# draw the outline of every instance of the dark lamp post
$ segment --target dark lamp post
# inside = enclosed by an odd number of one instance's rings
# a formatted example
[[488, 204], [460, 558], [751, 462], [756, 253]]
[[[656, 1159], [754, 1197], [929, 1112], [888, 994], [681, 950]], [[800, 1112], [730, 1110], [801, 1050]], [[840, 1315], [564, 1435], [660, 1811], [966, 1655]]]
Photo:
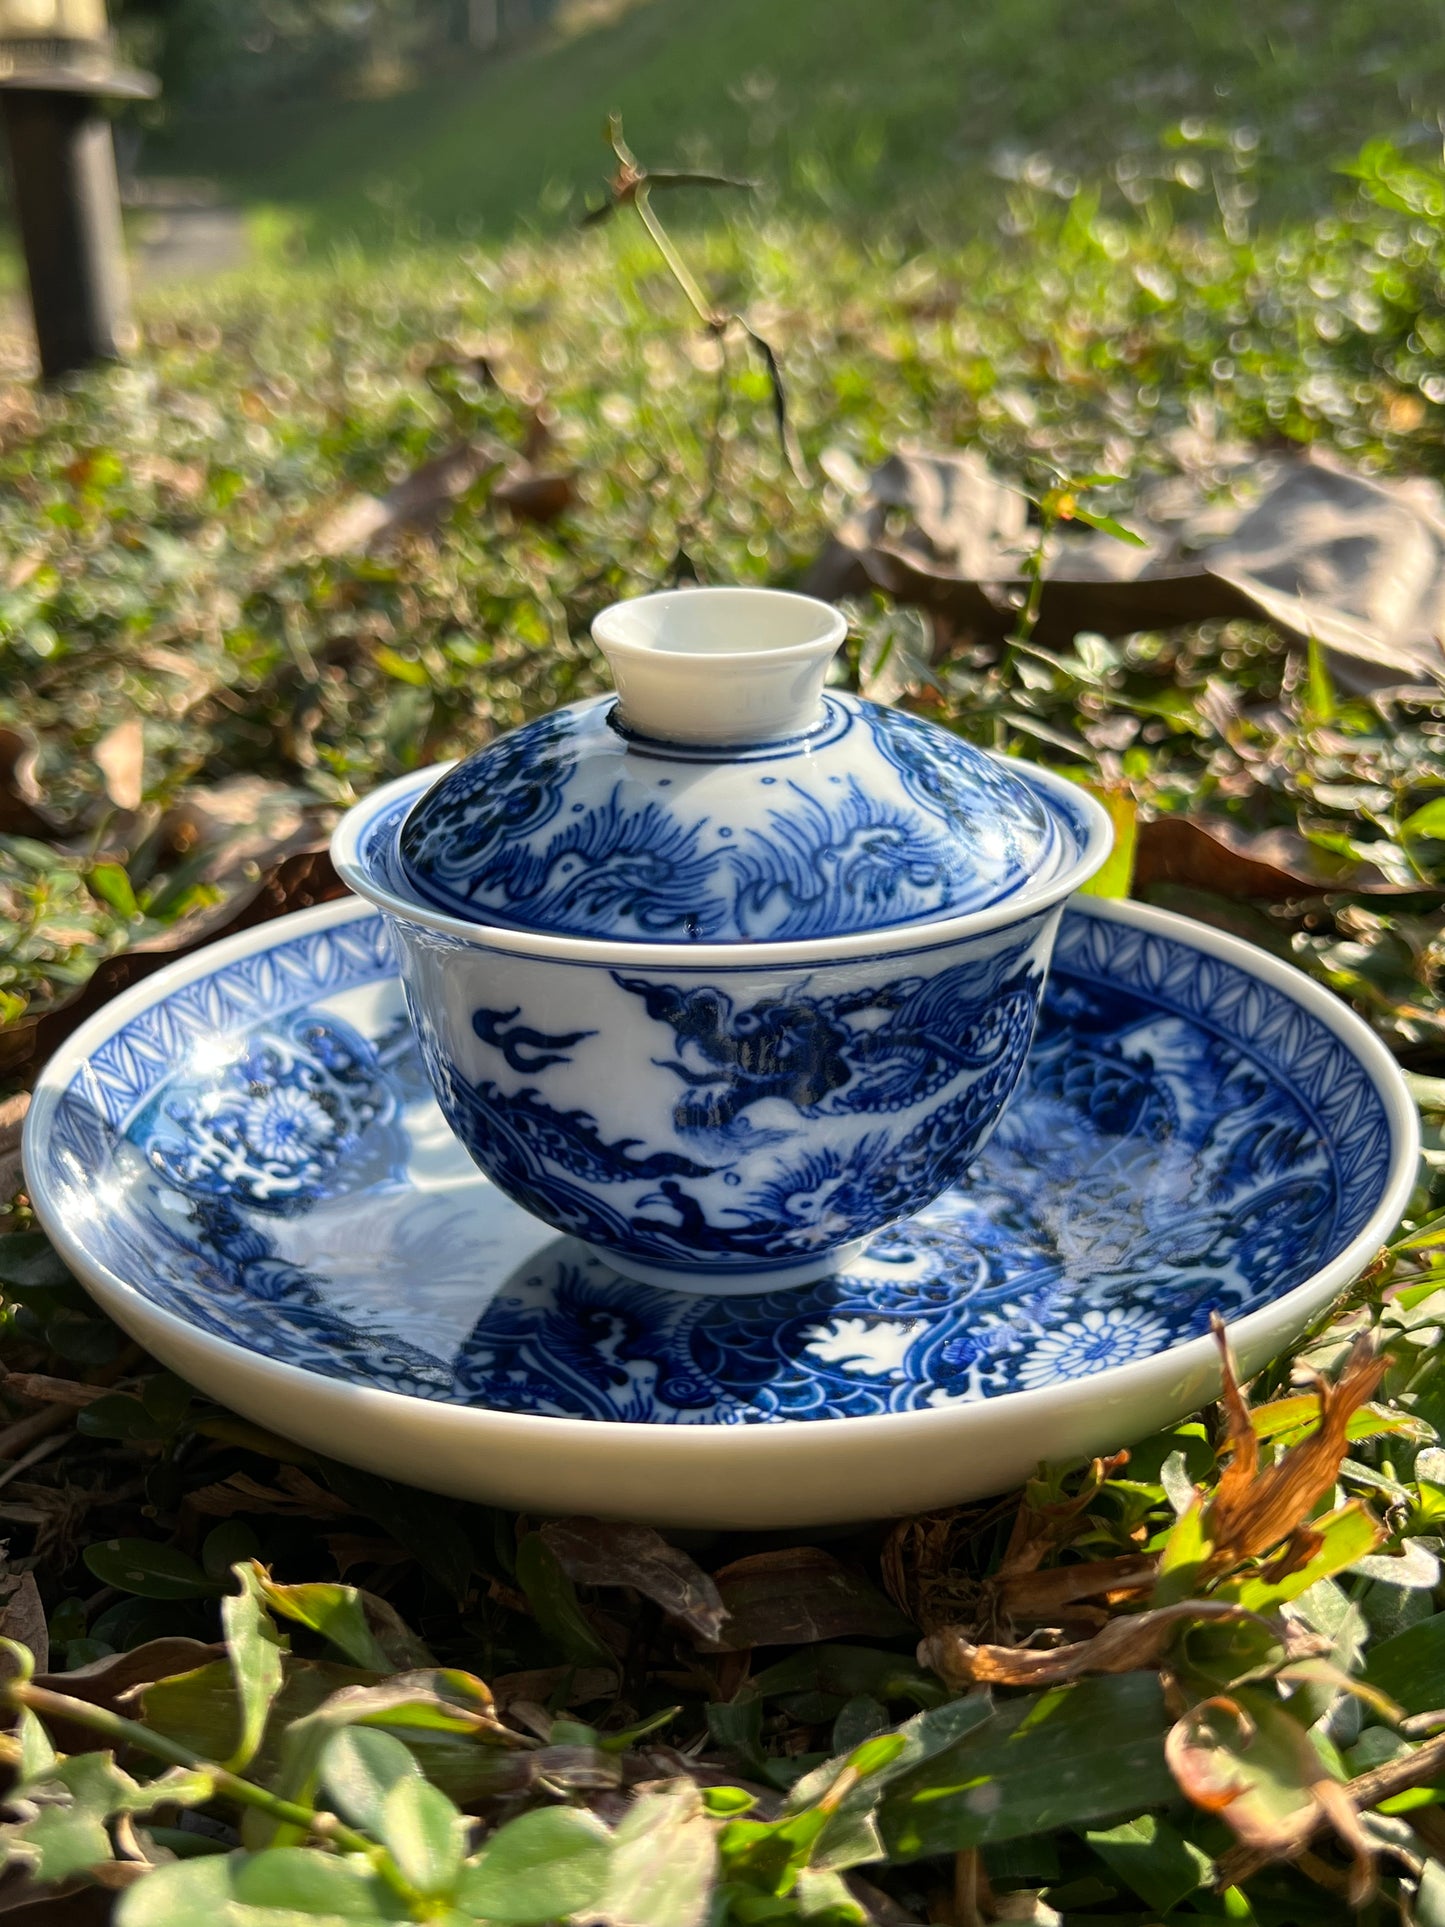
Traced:
[[155, 78], [118, 64], [110, 40], [103, 0], [0, 0], [0, 106], [10, 158], [14, 207], [26, 263], [42, 373], [48, 380], [118, 354], [117, 335], [126, 314], [127, 287], [113, 141], [105, 104], [108, 100], [150, 98], [159, 90]]

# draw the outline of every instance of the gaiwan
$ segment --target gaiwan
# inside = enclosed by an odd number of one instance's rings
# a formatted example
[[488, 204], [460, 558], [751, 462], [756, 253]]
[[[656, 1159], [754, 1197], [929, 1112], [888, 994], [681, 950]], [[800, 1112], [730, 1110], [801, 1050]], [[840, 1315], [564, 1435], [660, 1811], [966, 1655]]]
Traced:
[[617, 692], [540, 717], [445, 770], [417, 801], [414, 776], [358, 804], [339, 825], [333, 851], [341, 876], [387, 915], [428, 1072], [447, 1121], [486, 1175], [522, 1206], [641, 1282], [696, 1291], [755, 1292], [816, 1279], [845, 1263], [876, 1230], [918, 1211], [959, 1180], [997, 1122], [1023, 1069], [1063, 903], [1106, 860], [1112, 835], [1105, 811], [1082, 790], [1049, 773], [981, 751], [936, 724], [825, 687], [846, 624], [833, 607], [782, 592], [724, 587], [668, 592], [612, 606], [593, 625]]

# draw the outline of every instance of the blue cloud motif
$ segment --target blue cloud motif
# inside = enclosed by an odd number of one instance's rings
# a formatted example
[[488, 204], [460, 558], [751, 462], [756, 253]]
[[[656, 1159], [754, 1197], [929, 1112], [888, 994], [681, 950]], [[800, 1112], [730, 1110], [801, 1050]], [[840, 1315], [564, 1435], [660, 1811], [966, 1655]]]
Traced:
[[493, 854], [536, 834], [557, 816], [568, 783], [576, 768], [576, 714], [564, 707], [496, 740], [475, 763], [468, 762], [444, 777], [403, 822], [397, 842], [405, 865], [434, 888], [465, 903], [470, 880]]
[[733, 922], [747, 938], [760, 941], [785, 941], [849, 930], [922, 920], [947, 913], [957, 849], [941, 826], [928, 827], [911, 814], [870, 797], [851, 776], [835, 800], [826, 804], [793, 780], [785, 786], [798, 801], [792, 811], [770, 810], [768, 832], [753, 832], [733, 857], [736, 896]]
[[509, 844], [474, 871], [466, 892], [473, 911], [518, 921], [539, 929], [609, 930], [619, 935], [652, 939], [707, 940], [727, 921], [727, 904], [716, 895], [718, 861], [699, 847], [707, 819], [682, 824], [654, 800], [635, 810], [625, 807], [619, 783], [602, 806], [577, 816], [540, 848], [524, 843]]

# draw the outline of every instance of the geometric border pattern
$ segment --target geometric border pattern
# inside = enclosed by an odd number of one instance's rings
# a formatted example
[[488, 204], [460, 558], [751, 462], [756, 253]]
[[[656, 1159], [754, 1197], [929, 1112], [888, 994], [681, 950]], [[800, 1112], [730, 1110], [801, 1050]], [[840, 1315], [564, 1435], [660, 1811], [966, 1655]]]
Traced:
[[1340, 1244], [1346, 1244], [1361, 1230], [1378, 1203], [1391, 1167], [1391, 1135], [1385, 1105], [1363, 1064], [1333, 1030], [1287, 995], [1231, 963], [1176, 940], [1074, 910], [1065, 914], [1056, 948], [1056, 965], [1084, 978], [1134, 989], [1223, 1037], [1285, 1081], [1317, 1126], [1334, 1164], [1338, 1186], [1336, 1229]]

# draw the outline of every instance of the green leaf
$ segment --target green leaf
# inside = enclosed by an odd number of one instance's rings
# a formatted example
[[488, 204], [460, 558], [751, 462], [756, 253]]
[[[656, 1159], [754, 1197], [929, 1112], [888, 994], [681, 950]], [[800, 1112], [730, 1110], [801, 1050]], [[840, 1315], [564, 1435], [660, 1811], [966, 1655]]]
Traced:
[[1311, 721], [1317, 724], [1331, 723], [1336, 719], [1338, 708], [1335, 690], [1326, 653], [1317, 636], [1312, 631], [1308, 636], [1307, 654], [1306, 707]]
[[729, 1702], [714, 1702], [707, 1705], [705, 1713], [710, 1740], [747, 1776], [760, 1780], [767, 1772], [767, 1762], [761, 1743], [763, 1707], [761, 1699], [747, 1698]]
[[873, 1918], [853, 1896], [839, 1873], [805, 1866], [798, 1874], [792, 1893], [802, 1920], [824, 1927], [863, 1927]]
[[526, 1533], [516, 1549], [516, 1578], [545, 1636], [568, 1662], [578, 1665], [616, 1666], [615, 1657], [603, 1643], [582, 1611], [574, 1586], [539, 1532]]
[[58, 1292], [79, 1292], [76, 1282], [44, 1234], [40, 1232], [17, 1232], [0, 1237], [0, 1286], [4, 1286], [6, 1295], [24, 1303], [30, 1303], [32, 1295], [48, 1304]]
[[33, 1816], [0, 1829], [0, 1860], [21, 1857], [29, 1864], [36, 1882], [55, 1884], [112, 1858], [112, 1847], [105, 1823], [112, 1813], [128, 1811], [146, 1799], [145, 1789], [116, 1766], [110, 1753], [91, 1752], [56, 1760], [53, 1754], [47, 1771], [41, 1747], [33, 1745], [28, 1750], [40, 1772], [24, 1785], [24, 1801], [39, 1807]]
[[34, 1819], [20, 1826], [0, 1829], [7, 1858], [23, 1856], [28, 1861], [35, 1882], [46, 1884], [59, 1883], [113, 1858], [110, 1838], [101, 1816], [94, 1811], [69, 1805], [45, 1805]]
[[598, 1912], [617, 1927], [700, 1927], [707, 1919], [718, 1866], [717, 1828], [703, 1808], [697, 1788], [688, 1780], [639, 1796], [614, 1832], [608, 1877]]
[[[421, 1664], [431, 1657], [403, 1628], [393, 1609], [352, 1587], [338, 1583], [320, 1582], [292, 1585], [276, 1584], [262, 1568], [256, 1567], [259, 1595], [269, 1609], [311, 1629], [327, 1640], [353, 1664], [383, 1675], [392, 1671], [397, 1663], [419, 1663], [415, 1660], [398, 1660], [398, 1648], [422, 1655]], [[405, 1645], [394, 1636], [386, 1645], [371, 1623], [367, 1608], [383, 1607], [386, 1620], [404, 1635]]]
[[881, 1702], [867, 1695], [857, 1695], [845, 1702], [835, 1719], [832, 1736], [834, 1754], [847, 1754], [867, 1740], [889, 1731], [892, 1723], [886, 1709]]
[[147, 1412], [153, 1417], [167, 1435], [174, 1433], [180, 1426], [195, 1398], [192, 1387], [173, 1373], [162, 1371], [153, 1374], [145, 1380], [140, 1395]]
[[378, 644], [373, 649], [374, 661], [392, 678], [414, 687], [428, 688], [431, 680], [426, 669], [419, 661], [402, 655], [384, 644]]
[[326, 1744], [321, 1758], [321, 1783], [328, 1799], [343, 1818], [362, 1830], [379, 1838], [386, 1796], [401, 1779], [420, 1776], [421, 1770], [407, 1745], [388, 1733], [363, 1727], [347, 1727], [335, 1733]]
[[1105, 1830], [1086, 1831], [1084, 1836], [1092, 1849], [1152, 1910], [1163, 1914], [1213, 1879], [1212, 1861], [1169, 1820], [1159, 1815], [1147, 1814]]
[[1275, 1581], [1256, 1576], [1220, 1588], [1221, 1597], [1234, 1597], [1249, 1610], [1263, 1614], [1299, 1596], [1315, 1583], [1351, 1567], [1381, 1543], [1384, 1533], [1376, 1520], [1359, 1501], [1351, 1501], [1334, 1512], [1311, 1522], [1312, 1530], [1321, 1533], [1321, 1544], [1303, 1567]]
[[176, 1600], [213, 1596], [220, 1590], [195, 1561], [175, 1547], [159, 1542], [129, 1538], [96, 1543], [86, 1548], [83, 1555], [86, 1566], [98, 1580], [125, 1592], [156, 1600]]
[[230, 1926], [231, 1856], [202, 1858], [159, 1867], [143, 1880], [127, 1888], [116, 1904], [113, 1927], [196, 1927], [197, 1922], [212, 1921]]
[[757, 1796], [741, 1788], [722, 1786], [702, 1787], [701, 1795], [706, 1811], [718, 1817], [731, 1818], [751, 1810], [757, 1803]]
[[1386, 1694], [1409, 1714], [1425, 1713], [1445, 1706], [1445, 1611], [1424, 1619], [1383, 1640], [1368, 1651], [1363, 1676], [1367, 1683]]
[[[146, 1724], [204, 1758], [220, 1760], [233, 1748], [244, 1719], [230, 1659], [219, 1659], [184, 1673], [163, 1678], [143, 1688], [139, 1707]], [[283, 1685], [275, 1701], [260, 1750], [252, 1764], [251, 1776], [269, 1782], [274, 1774], [282, 1737], [289, 1728], [315, 1711], [343, 1687], [369, 1681], [371, 1675], [330, 1662], [310, 1661], [283, 1655]]]
[[235, 1574], [241, 1590], [226, 1595], [221, 1602], [222, 1626], [241, 1712], [241, 1730], [234, 1750], [226, 1761], [232, 1771], [241, 1772], [253, 1760], [261, 1744], [271, 1708], [282, 1687], [285, 1646], [262, 1603], [253, 1565], [238, 1565]]
[[1070, 519], [1084, 523], [1091, 528], [1134, 546], [1148, 546], [1147, 539], [1128, 528], [1113, 517], [1086, 510], [1075, 505]]
[[62, 1308], [46, 1319], [44, 1330], [45, 1342], [64, 1359], [73, 1364], [87, 1366], [109, 1363], [118, 1353], [124, 1340], [118, 1329], [102, 1316], [87, 1311]]
[[474, 1736], [504, 1744], [512, 1744], [512, 1737], [498, 1719], [490, 1690], [473, 1675], [454, 1669], [429, 1669], [397, 1675], [373, 1685], [356, 1687], [339, 1692], [324, 1711], [335, 1720], [401, 1729], [409, 1734], [426, 1735], [452, 1734]]
[[244, 1520], [232, 1519], [217, 1526], [208, 1533], [201, 1549], [201, 1565], [209, 1576], [223, 1583], [238, 1565], [254, 1562], [260, 1549], [255, 1532]]
[[[1316, 1393], [1303, 1393], [1276, 1400], [1250, 1411], [1251, 1426], [1261, 1442], [1280, 1440], [1291, 1443], [1296, 1437], [1302, 1438], [1316, 1429], [1320, 1414], [1320, 1401]], [[1352, 1412], [1346, 1424], [1345, 1439], [1351, 1443], [1379, 1436], [1400, 1435], [1413, 1439], [1427, 1439], [1431, 1430], [1411, 1414], [1368, 1402]]]
[[[329, 1916], [352, 1920], [374, 1918], [381, 1906], [390, 1914], [394, 1905], [381, 1883], [364, 1864], [304, 1848], [274, 1848], [257, 1854], [235, 1856], [229, 1861], [230, 1885], [235, 1901], [246, 1907], [289, 1909], [304, 1915]], [[402, 1910], [396, 1906], [396, 1917], [402, 1917]]]
[[[846, 1812], [852, 1808], [872, 1809], [881, 1788], [953, 1746], [992, 1716], [993, 1706], [987, 1694], [979, 1693], [945, 1702], [942, 1706], [926, 1709], [905, 1722], [892, 1737], [904, 1742], [892, 1757], [874, 1769], [868, 1780], [845, 1795], [838, 1811]], [[789, 1792], [785, 1810], [794, 1813], [826, 1798], [849, 1763], [847, 1755], [829, 1760], [797, 1780]]]
[[128, 1441], [158, 1441], [168, 1436], [167, 1429], [157, 1421], [138, 1398], [114, 1392], [100, 1397], [78, 1411], [75, 1420], [76, 1428], [83, 1436]]
[[297, 1927], [305, 1921], [379, 1923], [408, 1918], [406, 1911], [370, 1871], [354, 1862], [309, 1849], [279, 1848], [256, 1854], [236, 1853], [192, 1859], [161, 1866], [125, 1891], [115, 1908], [114, 1927], [198, 1927], [201, 1922], [217, 1927]]
[[1138, 837], [1138, 803], [1128, 790], [1091, 783], [1086, 786], [1108, 813], [1114, 830], [1114, 843], [1109, 856], [1101, 868], [1082, 888], [1082, 894], [1115, 899], [1126, 899], [1132, 892]]
[[1009, 1701], [956, 1743], [892, 1781], [879, 1806], [881, 1834], [892, 1860], [913, 1860], [1060, 1827], [1081, 1827], [1138, 1809], [1141, 1787], [1167, 1787], [1163, 1745], [1167, 1721], [1158, 1674], [1143, 1672], [1093, 1680]]
[[556, 1808], [526, 1813], [502, 1827], [489, 1841], [480, 1861], [467, 1870], [457, 1892], [458, 1904], [506, 1927], [528, 1927], [599, 1906], [606, 1886], [612, 1851], [611, 1835], [603, 1822], [588, 1812], [573, 1808]]
[[748, 1696], [765, 1699], [793, 1693], [814, 1692], [846, 1699], [865, 1694], [882, 1701], [902, 1701], [926, 1708], [938, 1706], [948, 1700], [949, 1693], [936, 1676], [899, 1655], [872, 1648], [830, 1642], [803, 1649], [753, 1675], [747, 1686]]
[[18, 1782], [21, 1787], [35, 1780], [50, 1777], [57, 1764], [57, 1756], [41, 1721], [28, 1708], [21, 1708], [14, 1730], [19, 1743]]
[[1159, 1569], [1152, 1596], [1152, 1605], [1163, 1606], [1178, 1603], [1193, 1596], [1199, 1577], [1209, 1558], [1211, 1545], [1203, 1529], [1203, 1496], [1197, 1498], [1176, 1519], [1161, 1548]]
[[92, 892], [123, 918], [128, 920], [140, 916], [141, 910], [129, 877], [124, 867], [112, 861], [103, 861], [92, 865], [87, 874], [87, 883]]
[[402, 1776], [389, 1788], [383, 1800], [378, 1833], [404, 1879], [420, 1894], [434, 1896], [452, 1891], [461, 1870], [464, 1850], [463, 1821], [456, 1807], [440, 1790], [418, 1776]]
[[1432, 799], [1405, 818], [1400, 827], [1402, 836], [1407, 840], [1432, 839], [1445, 841], [1445, 795]]

